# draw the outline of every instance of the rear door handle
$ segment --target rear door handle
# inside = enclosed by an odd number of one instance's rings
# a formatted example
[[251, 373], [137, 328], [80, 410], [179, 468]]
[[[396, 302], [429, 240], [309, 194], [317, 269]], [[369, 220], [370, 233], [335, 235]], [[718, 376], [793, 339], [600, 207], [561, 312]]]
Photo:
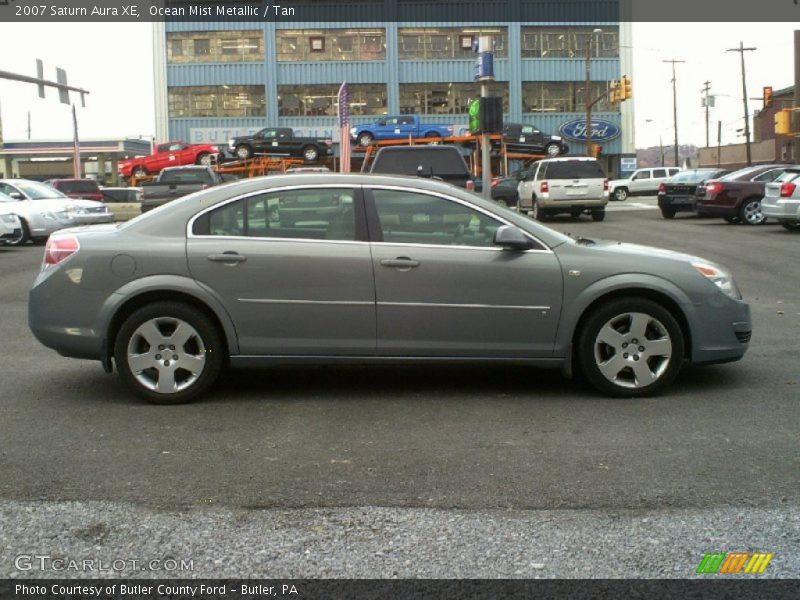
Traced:
[[230, 264], [240, 263], [247, 260], [246, 256], [238, 254], [237, 252], [229, 251], [219, 254], [212, 254], [207, 257], [209, 261], [216, 262], [220, 262]]
[[400, 270], [408, 270], [412, 268], [416, 268], [420, 265], [419, 261], [411, 259], [407, 257], [399, 257], [395, 259], [384, 259], [379, 262], [383, 266], [391, 268], [396, 268]]

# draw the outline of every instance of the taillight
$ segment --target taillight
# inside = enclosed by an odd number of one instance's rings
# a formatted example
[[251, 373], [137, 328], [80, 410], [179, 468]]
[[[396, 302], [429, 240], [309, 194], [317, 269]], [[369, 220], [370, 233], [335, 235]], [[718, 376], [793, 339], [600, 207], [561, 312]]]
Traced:
[[474, 181], [472, 180], [467, 180], [466, 185], [466, 189], [469, 191], [474, 191], [475, 187]]
[[499, 179], [496, 178], [492, 180], [491, 185], [492, 188], [496, 187], [499, 183]]
[[785, 198], [791, 197], [794, 193], [796, 189], [796, 184], [788, 182], [782, 184], [780, 188], [780, 197]]
[[662, 194], [666, 192], [666, 188], [665, 184], [661, 183], [659, 186], [658, 191], [659, 194]]
[[45, 249], [43, 268], [48, 268], [59, 264], [74, 254], [78, 252], [80, 245], [77, 237], [73, 235], [53, 235], [48, 239]]
[[603, 190], [604, 192], [608, 192], [609, 190], [609, 181], [608, 179], [604, 179], [603, 186]]
[[549, 186], [547, 181], [542, 181], [540, 185], [540, 192], [543, 193], [548, 193], [549, 191]]
[[706, 185], [705, 186], [705, 191], [708, 193], [712, 194], [716, 194], [720, 192], [722, 188], [722, 184], [720, 183], [710, 183]]

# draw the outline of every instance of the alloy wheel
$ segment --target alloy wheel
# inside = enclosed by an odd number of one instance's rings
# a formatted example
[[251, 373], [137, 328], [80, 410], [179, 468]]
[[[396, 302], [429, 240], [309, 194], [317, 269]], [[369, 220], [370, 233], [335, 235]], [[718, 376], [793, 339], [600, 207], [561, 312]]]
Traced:
[[761, 201], [756, 199], [745, 202], [741, 209], [742, 221], [748, 225], [758, 225], [763, 223], [767, 219], [763, 215], [761, 207]]

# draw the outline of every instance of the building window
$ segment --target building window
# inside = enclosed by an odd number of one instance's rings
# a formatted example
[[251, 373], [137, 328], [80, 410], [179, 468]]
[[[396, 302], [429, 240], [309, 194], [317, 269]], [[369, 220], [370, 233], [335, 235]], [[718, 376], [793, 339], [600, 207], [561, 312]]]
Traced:
[[522, 43], [521, 54], [523, 58], [581, 58], [585, 56], [587, 41], [591, 40], [591, 56], [597, 58], [611, 58], [619, 56], [619, 32], [617, 27], [604, 27], [602, 32], [595, 34], [592, 27], [522, 27]]
[[472, 45], [482, 35], [490, 35], [493, 40], [496, 58], [504, 58], [508, 57], [507, 46], [507, 28], [503, 27], [487, 28], [399, 28], [399, 58], [407, 60], [414, 59], [448, 59], [457, 58], [470, 59], [474, 57]]
[[[278, 85], [279, 115], [288, 117], [299, 116], [334, 116], [338, 114], [337, 96], [340, 84], [309, 84], [307, 85]], [[350, 115], [374, 115], [387, 114], [387, 89], [385, 84], [348, 84]]]
[[[522, 96], [523, 112], [530, 113], [557, 112], [584, 112], [586, 99], [585, 88], [585, 82], [522, 82]], [[592, 101], [606, 91], [608, 83], [604, 82], [591, 82], [590, 94]], [[613, 112], [617, 110], [608, 101], [608, 97], [594, 105], [593, 112]]]
[[[444, 114], [467, 114], [469, 101], [480, 96], [480, 85], [471, 83], [408, 83], [400, 85], [400, 113], [405, 114], [427, 114], [431, 115]], [[502, 96], [504, 113], [509, 111], [508, 82], [494, 82], [489, 85], [489, 93], [493, 96]]]
[[321, 29], [319, 30], [277, 30], [276, 37], [278, 54], [277, 61], [282, 62], [309, 61], [322, 61], [385, 60], [385, 29]]
[[266, 116], [266, 109], [265, 90], [263, 86], [255, 85], [232, 85], [228, 86], [201, 86], [169, 87], [168, 92], [169, 118], [194, 117], [231, 117]]
[[240, 62], [264, 60], [263, 34], [257, 30], [246, 31], [188, 32], [172, 32], [167, 34], [168, 62], [173, 63], [225, 62]]

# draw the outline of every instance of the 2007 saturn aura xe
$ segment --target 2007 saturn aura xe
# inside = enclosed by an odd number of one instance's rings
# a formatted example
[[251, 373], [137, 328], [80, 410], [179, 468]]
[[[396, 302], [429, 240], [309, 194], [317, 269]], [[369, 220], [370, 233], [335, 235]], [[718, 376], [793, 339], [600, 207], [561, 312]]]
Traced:
[[567, 376], [577, 369], [600, 391], [617, 396], [641, 396], [655, 392], [673, 381], [683, 362], [718, 363], [741, 359], [751, 336], [750, 312], [728, 270], [706, 260], [669, 251], [613, 242], [573, 239], [467, 191], [436, 180], [378, 175], [303, 174], [247, 180], [203, 191], [165, 205], [124, 224], [68, 229], [49, 238], [41, 271], [30, 292], [29, 324], [38, 340], [66, 356], [100, 361], [109, 372], [114, 364], [124, 382], [151, 401], [164, 404], [189, 401], [206, 391], [224, 367], [298, 363], [442, 361], [502, 361], [561, 368]]

